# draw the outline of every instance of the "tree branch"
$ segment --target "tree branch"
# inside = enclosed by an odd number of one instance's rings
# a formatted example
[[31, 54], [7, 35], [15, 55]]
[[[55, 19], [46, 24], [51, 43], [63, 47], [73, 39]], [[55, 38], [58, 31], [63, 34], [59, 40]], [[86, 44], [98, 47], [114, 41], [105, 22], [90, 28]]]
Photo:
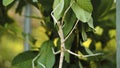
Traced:
[[61, 50], [59, 51], [61, 51], [60, 55], [59, 68], [63, 68], [62, 67], [64, 56], [65, 48], [64, 37], [62, 27], [62, 23], [61, 25], [59, 21], [57, 24], [59, 29], [58, 32], [60, 38], [61, 44], [61, 48], [60, 46]]
[[101, 53], [100, 53], [88, 55], [80, 55], [73, 52], [65, 48], [65, 41], [67, 40], [74, 30], [76, 26], [79, 21], [80, 20], [77, 20], [74, 26], [70, 32], [67, 36], [68, 37], [64, 38], [63, 29], [62, 30], [63, 26], [63, 22], [66, 14], [74, 2], [71, 4], [70, 5], [66, 10], [64, 13], [64, 14], [61, 21], [57, 21], [57, 20], [54, 16], [53, 14], [55, 10], [56, 10], [59, 5], [59, 3], [51, 13], [51, 15], [55, 23], [56, 25], [57, 23], [58, 28], [58, 32], [60, 39], [61, 44], [60, 49], [61, 50], [55, 53], [53, 47], [52, 49], [54, 54], [58, 54], [60, 51], [60, 57], [59, 64], [59, 68], [62, 68], [63, 64], [64, 56], [65, 51], [66, 51], [71, 54], [79, 57], [87, 57], [101, 55]]

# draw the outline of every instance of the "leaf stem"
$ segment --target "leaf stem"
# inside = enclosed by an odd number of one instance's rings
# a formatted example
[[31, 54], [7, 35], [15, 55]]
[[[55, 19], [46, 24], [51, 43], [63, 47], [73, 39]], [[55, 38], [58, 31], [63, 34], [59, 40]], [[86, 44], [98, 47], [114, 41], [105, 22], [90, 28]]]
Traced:
[[35, 65], [34, 64], [37, 59], [40, 55], [40, 52], [32, 61], [32, 68], [35, 68]]
[[52, 47], [53, 54], [59, 54], [61, 51], [60, 50], [56, 52], [55, 52], [53, 48]]

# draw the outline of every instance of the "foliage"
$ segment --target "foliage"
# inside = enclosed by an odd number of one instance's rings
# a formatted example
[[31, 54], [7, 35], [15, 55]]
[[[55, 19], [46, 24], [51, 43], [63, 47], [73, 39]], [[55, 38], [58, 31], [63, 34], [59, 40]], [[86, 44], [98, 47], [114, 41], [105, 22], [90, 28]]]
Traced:
[[[26, 6], [26, 4], [30, 4], [37, 8], [41, 13], [43, 21], [45, 22], [41, 25], [46, 29], [46, 33], [49, 38], [49, 41], [45, 41], [42, 45], [40, 45], [38, 56], [37, 54], [30, 51], [28, 52], [24, 52], [15, 57], [15, 58], [13, 61], [13, 66], [16, 66], [17, 68], [26, 67], [26, 66], [29, 68], [35, 67], [35, 66], [39, 68], [58, 68], [59, 66], [59, 61], [61, 60], [59, 56], [60, 54], [55, 55], [52, 49], [52, 48], [56, 51], [58, 51], [62, 49], [61, 46], [64, 42], [65, 43], [65, 47], [66, 49], [63, 61], [63, 67], [61, 68], [108, 68], [110, 67], [115, 68], [116, 61], [112, 60], [111, 59], [111, 58], [115, 58], [115, 46], [114, 44], [110, 47], [114, 47], [114, 49], [110, 49], [113, 50], [114, 50], [114, 52], [110, 52], [107, 48], [109, 48], [110, 44], [111, 44], [110, 41], [114, 41], [115, 37], [115, 35], [112, 36], [112, 38], [109, 34], [111, 30], [115, 30], [115, 14], [116, 10], [114, 1], [112, 0], [95, 0], [97, 1], [91, 0], [19, 0], [18, 5], [15, 12], [21, 14], [22, 11], [24, 6]], [[11, 5], [15, 4], [16, 1], [10, 0], [9, 1], [3, 0], [1, 4], [4, 4], [2, 5], [3, 7], [2, 8], [11, 6]], [[62, 41], [62, 39], [59, 32], [60, 32], [60, 26], [62, 26], [63, 34], [64, 39]], [[78, 56], [74, 56], [71, 52], [67, 51], [69, 50], [79, 55], [82, 55], [82, 57]], [[83, 44], [88, 41], [88, 37], [91, 41], [92, 40], [89, 45]], [[95, 33], [100, 30], [100, 27], [102, 29], [102, 33], [101, 34]], [[104, 55], [95, 55], [97, 53], [104, 53]], [[53, 42], [57, 39], [58, 39], [56, 43], [54, 45]], [[1, 22], [6, 23], [6, 21], [0, 21]], [[96, 27], [99, 27], [99, 29], [96, 30]], [[85, 56], [89, 56], [90, 57], [83, 57]], [[93, 55], [95, 56], [90, 56], [92, 55]], [[1, 16], [1, 11], [0, 14]], [[35, 17], [38, 18], [40, 17]], [[25, 59], [20, 59], [23, 58]], [[1, 30], [1, 26], [0, 28]]]
[[3, 0], [3, 5], [6, 6], [13, 2], [15, 0]]
[[[23, 53], [22, 53], [15, 57], [12, 63], [13, 66], [14, 64], [14, 67], [12, 68], [22, 68], [20, 67], [25, 68], [27, 67], [32, 68], [32, 63], [31, 63], [33, 58], [39, 53], [36, 51], [27, 51]], [[24, 58], [23, 59], [23, 57], [24, 57]], [[19, 62], [18, 63], [18, 61], [19, 61]]]

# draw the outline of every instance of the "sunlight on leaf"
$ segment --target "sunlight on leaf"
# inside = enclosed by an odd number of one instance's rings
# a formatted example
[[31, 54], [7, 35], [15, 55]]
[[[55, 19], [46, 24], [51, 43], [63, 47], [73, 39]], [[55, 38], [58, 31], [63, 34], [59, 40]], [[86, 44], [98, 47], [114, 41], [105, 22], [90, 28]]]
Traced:
[[101, 42], [97, 42], [96, 44], [95, 42], [95, 46], [96, 50], [99, 50], [97, 51], [102, 50], [102, 43]]
[[112, 53], [116, 52], [116, 39], [111, 39], [107, 44], [107, 45], [103, 50], [106, 52], [112, 51], [110, 52]]
[[45, 27], [44, 29], [41, 25], [40, 27], [34, 28], [32, 31], [32, 33], [33, 37], [38, 41], [35, 42], [35, 46], [37, 47], [41, 47], [39, 46], [45, 41], [49, 39], [45, 32], [46, 32]]
[[54, 41], [54, 45], [57, 46], [57, 41], [58, 43], [59, 38], [55, 38]]
[[83, 42], [84, 47], [89, 48], [90, 45], [92, 41], [89, 37], [87, 40], [88, 41]]
[[95, 28], [95, 34], [100, 35], [102, 35], [103, 31], [103, 28], [102, 28], [98, 26], [96, 27]]
[[112, 38], [116, 36], [116, 30], [114, 29], [110, 30], [109, 29], [109, 34], [110, 38]]

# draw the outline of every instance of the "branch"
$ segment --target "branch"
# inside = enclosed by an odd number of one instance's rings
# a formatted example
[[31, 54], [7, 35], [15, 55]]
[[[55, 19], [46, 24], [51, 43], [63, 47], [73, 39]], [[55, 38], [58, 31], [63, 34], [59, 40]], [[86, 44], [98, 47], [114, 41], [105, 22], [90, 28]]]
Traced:
[[70, 32], [64, 40], [64, 42], [67, 40], [74, 30], [77, 25], [79, 21], [80, 20], [77, 20], [74, 26]]
[[103, 55], [103, 53], [99, 53], [87, 55], [80, 55], [73, 52], [67, 49], [64, 50], [67, 51], [69, 53], [78, 57], [85, 58], [93, 56]]
[[[64, 13], [63, 17], [62, 18], [61, 22], [57, 21], [57, 20], [54, 16], [53, 14], [56, 9], [61, 5], [59, 3], [51, 13], [51, 15], [55, 23], [56, 25], [57, 23], [58, 28], [58, 32], [60, 39], [61, 42], [60, 51], [55, 52], [53, 48], [52, 49], [53, 53], [56, 54], [60, 53], [60, 59], [59, 64], [59, 68], [63, 68], [62, 67], [64, 56], [65, 51], [66, 51], [71, 54], [79, 57], [87, 57], [94, 56], [101, 55], [101, 53], [99, 53], [88, 55], [83, 55], [85, 56], [77, 54], [65, 48], [65, 42], [69, 37], [72, 33], [77, 25], [79, 21], [80, 20], [77, 20], [74, 26], [70, 32], [67, 36], [68, 37], [64, 38], [63, 29], [62, 30], [63, 24], [63, 22], [66, 15], [69, 10], [74, 2], [72, 3], [71, 3], [69, 7], [68, 7]], [[45, 66], [43, 64], [39, 63], [39, 64], [45, 68]]]
[[82, 57], [82, 55], [77, 54], [67, 49], [66, 50], [67, 52], [75, 56]]
[[59, 21], [57, 24], [59, 29], [58, 32], [60, 39], [61, 43], [61, 47], [60, 51], [61, 51], [60, 55], [59, 68], [63, 68], [62, 67], [64, 56], [65, 48], [64, 37], [63, 33], [62, 26]]
[[62, 17], [61, 24], [63, 24], [63, 22], [67, 13], [73, 4], [75, 2], [73, 1], [69, 6], [64, 13], [64, 15]]
[[35, 59], [36, 61], [39, 56], [40, 56], [40, 52], [32, 61], [32, 68], [35, 68], [34, 61], [35, 63]]
[[82, 57], [89, 57], [94, 56], [103, 55], [103, 53], [97, 53], [95, 54], [85, 55]]
[[61, 5], [59, 4], [58, 4], [51, 13], [51, 15], [55, 23], [59, 22], [57, 21], [53, 14], [55, 11], [56, 9], [57, 11], [57, 8]]
[[59, 5], [59, 3], [51, 13], [51, 15], [55, 23], [56, 25], [57, 23], [58, 29], [59, 27], [58, 33], [61, 40], [61, 46], [60, 55], [59, 68], [62, 68], [62, 65], [64, 56], [65, 44], [63, 43], [64, 39], [63, 31], [62, 28], [62, 24], [61, 26], [60, 22], [57, 21], [53, 14], [56, 9], [57, 9]]
[[39, 64], [44, 68], [46, 68], [45, 65], [44, 65], [38, 61], [38, 65]]
[[59, 54], [61, 51], [60, 50], [56, 52], [55, 52], [53, 48], [52, 47], [53, 54]]

